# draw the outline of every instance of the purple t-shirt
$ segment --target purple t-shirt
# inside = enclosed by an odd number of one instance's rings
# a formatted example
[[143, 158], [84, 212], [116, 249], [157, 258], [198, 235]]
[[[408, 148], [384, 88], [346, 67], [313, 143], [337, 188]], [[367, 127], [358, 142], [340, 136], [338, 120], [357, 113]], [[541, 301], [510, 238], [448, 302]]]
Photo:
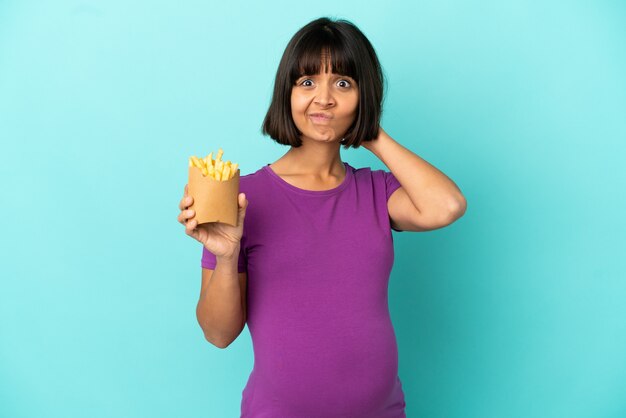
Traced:
[[[356, 418], [405, 418], [404, 395], [398, 373], [398, 353], [395, 335], [388, 308], [388, 283], [394, 259], [393, 241], [386, 201], [401, 185], [391, 172], [366, 168], [355, 169], [345, 162], [346, 174], [344, 181], [334, 189], [318, 191], [300, 189], [283, 180], [267, 164], [254, 173], [240, 177], [240, 192], [245, 193], [249, 203], [246, 213], [238, 267], [239, 272], [247, 271], [247, 323], [253, 343], [254, 366], [242, 394], [241, 413], [242, 418]], [[215, 269], [216, 257], [203, 247], [201, 266], [208, 269]]]

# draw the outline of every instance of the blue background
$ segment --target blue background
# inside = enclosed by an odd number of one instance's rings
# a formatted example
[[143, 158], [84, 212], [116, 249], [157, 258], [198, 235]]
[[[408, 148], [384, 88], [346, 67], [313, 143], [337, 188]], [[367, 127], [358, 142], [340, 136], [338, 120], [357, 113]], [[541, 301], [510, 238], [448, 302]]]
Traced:
[[[1, 175], [0, 408], [1, 417], [238, 417], [241, 394], [254, 361], [248, 329], [225, 351], [206, 343], [194, 313], [200, 290], [200, 245], [186, 234], [176, 219], [186, 177], [188, 157], [224, 148], [224, 157], [239, 162], [243, 175], [277, 159], [288, 149], [259, 134], [280, 56], [292, 35], [309, 20], [326, 15], [356, 22], [377, 49], [388, 80], [383, 127], [393, 138], [447, 174], [461, 188], [469, 203], [465, 216], [447, 228], [424, 233], [394, 232], [396, 259], [390, 283], [390, 308], [399, 344], [400, 368], [410, 418], [617, 418], [626, 416], [626, 270], [625, 243], [626, 59], [626, 3], [619, 1], [534, 1], [270, 2], [53, 1], [3, 0], [0, 4], [0, 171]], [[363, 149], [342, 151], [342, 158], [353, 166], [385, 167], [374, 155]]]

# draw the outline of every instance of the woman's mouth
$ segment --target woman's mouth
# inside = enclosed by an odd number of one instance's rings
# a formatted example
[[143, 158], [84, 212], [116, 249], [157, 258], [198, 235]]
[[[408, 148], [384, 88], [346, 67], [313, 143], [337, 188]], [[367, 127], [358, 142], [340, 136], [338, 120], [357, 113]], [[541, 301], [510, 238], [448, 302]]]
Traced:
[[309, 115], [310, 118], [313, 122], [318, 123], [324, 123], [328, 121], [332, 118], [330, 115], [319, 113], [314, 113]]

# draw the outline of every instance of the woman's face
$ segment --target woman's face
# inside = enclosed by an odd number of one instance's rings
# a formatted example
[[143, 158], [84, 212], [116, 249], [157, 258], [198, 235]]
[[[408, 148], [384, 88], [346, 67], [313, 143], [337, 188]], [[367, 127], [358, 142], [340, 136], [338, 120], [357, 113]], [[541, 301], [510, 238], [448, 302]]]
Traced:
[[291, 105], [292, 117], [297, 128], [302, 134], [302, 139], [330, 142], [342, 139], [356, 117], [359, 98], [358, 86], [352, 78], [332, 73], [328, 65], [327, 71], [314, 75], [300, 77], [292, 88], [291, 99]]

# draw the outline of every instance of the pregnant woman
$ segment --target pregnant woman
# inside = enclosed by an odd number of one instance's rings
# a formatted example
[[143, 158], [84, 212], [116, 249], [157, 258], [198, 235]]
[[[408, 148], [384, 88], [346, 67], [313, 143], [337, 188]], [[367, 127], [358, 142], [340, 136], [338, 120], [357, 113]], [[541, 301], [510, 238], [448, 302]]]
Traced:
[[[301, 28], [288, 43], [277, 70], [272, 100], [263, 124], [263, 133], [290, 149], [276, 161], [240, 178], [239, 219], [237, 227], [221, 223], [197, 224], [192, 210], [186, 209], [194, 202], [185, 189], [178, 218], [187, 234], [203, 244], [201, 296], [197, 306], [197, 318], [208, 341], [224, 349], [238, 337], [247, 322], [254, 348], [254, 366], [242, 394], [241, 416], [245, 418], [405, 418], [405, 399], [398, 373], [398, 349], [388, 307], [388, 282], [394, 259], [392, 231], [425, 231], [445, 227], [463, 215], [467, 204], [457, 185], [439, 170], [391, 138], [379, 125], [383, 99], [383, 75], [375, 50], [362, 32], [351, 22], [320, 17]], [[364, 147], [382, 161], [390, 170], [373, 170], [367, 167], [356, 168], [341, 159], [340, 149]]]

